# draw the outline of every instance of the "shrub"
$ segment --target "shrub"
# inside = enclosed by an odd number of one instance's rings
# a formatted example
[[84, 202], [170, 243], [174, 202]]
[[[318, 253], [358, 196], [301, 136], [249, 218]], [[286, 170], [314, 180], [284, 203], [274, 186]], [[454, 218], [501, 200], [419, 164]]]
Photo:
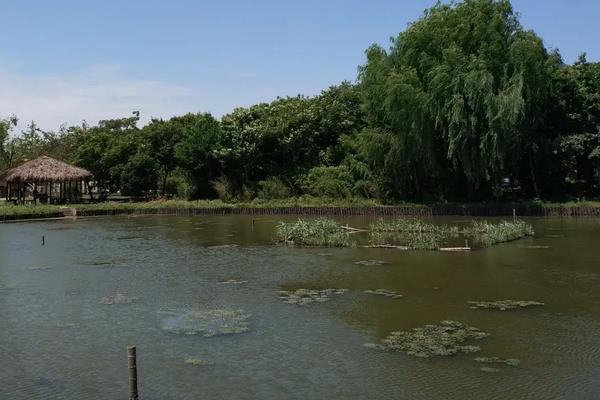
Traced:
[[299, 179], [300, 186], [305, 193], [314, 196], [318, 196], [336, 198], [348, 198], [352, 196], [353, 178], [348, 168], [344, 166], [339, 166], [335, 167], [314, 167], [304, 176]]
[[271, 178], [259, 182], [259, 187], [258, 198], [267, 200], [278, 199], [285, 199], [291, 197], [291, 191], [289, 187], [283, 182], [279, 179], [275, 178]]

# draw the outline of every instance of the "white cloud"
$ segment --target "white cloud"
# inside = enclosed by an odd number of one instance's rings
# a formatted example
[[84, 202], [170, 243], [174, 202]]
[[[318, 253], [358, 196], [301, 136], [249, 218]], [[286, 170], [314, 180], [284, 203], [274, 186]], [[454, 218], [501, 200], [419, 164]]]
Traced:
[[10, 70], [0, 68], [0, 118], [14, 114], [20, 119], [19, 128], [23, 129], [32, 119], [44, 130], [56, 130], [63, 124], [78, 124], [84, 119], [93, 125], [102, 119], [128, 116], [134, 111], [140, 111], [142, 120], [146, 121], [153, 117], [167, 117], [188, 112], [200, 111], [206, 104], [206, 98], [199, 92], [191, 88], [166, 82], [141, 79], [136, 77], [125, 69], [115, 65], [103, 65], [78, 71], [69, 75], [29, 75], [16, 73]]

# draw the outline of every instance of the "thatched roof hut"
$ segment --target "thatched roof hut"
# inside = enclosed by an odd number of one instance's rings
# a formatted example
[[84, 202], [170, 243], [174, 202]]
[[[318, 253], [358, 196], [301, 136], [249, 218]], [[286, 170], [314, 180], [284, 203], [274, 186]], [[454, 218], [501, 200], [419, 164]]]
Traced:
[[82, 168], [76, 167], [44, 155], [33, 160], [28, 161], [21, 165], [10, 170], [2, 177], [7, 186], [7, 199], [11, 199], [16, 195], [17, 202], [23, 202], [27, 191], [30, 190], [34, 201], [39, 199], [51, 202], [52, 198], [60, 202], [73, 200], [79, 196], [83, 187], [83, 183], [89, 181], [93, 175], [90, 172]]
[[5, 174], [4, 179], [7, 183], [24, 182], [33, 182], [40, 183], [55, 182], [84, 181], [89, 179], [93, 176], [90, 172], [82, 168], [76, 167], [44, 155], [10, 170]]

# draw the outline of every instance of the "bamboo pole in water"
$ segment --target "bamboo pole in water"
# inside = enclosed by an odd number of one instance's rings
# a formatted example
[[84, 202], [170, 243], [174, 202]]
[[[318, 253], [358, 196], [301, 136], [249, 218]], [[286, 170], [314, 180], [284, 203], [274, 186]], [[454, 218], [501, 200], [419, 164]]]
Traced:
[[130, 346], [127, 348], [128, 360], [129, 382], [129, 400], [139, 400], [137, 382], [137, 374], [136, 351], [136, 346]]

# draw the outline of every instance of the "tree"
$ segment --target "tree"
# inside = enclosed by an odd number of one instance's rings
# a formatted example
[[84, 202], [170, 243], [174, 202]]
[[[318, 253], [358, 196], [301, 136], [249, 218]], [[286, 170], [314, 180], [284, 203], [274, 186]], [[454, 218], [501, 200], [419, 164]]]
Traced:
[[218, 162], [215, 153], [221, 137], [221, 127], [219, 122], [209, 113], [200, 114], [188, 114], [182, 117], [176, 123], [181, 124], [182, 132], [181, 141], [175, 145], [175, 155], [178, 165], [182, 170], [188, 179], [192, 186], [192, 197], [196, 198], [203, 197], [214, 197], [215, 193], [210, 183], [218, 176]]
[[560, 135], [555, 142], [555, 150], [560, 157], [564, 175], [570, 183], [581, 182], [588, 185], [596, 180], [600, 189], [600, 63], [588, 63], [585, 54], [582, 54], [577, 62], [571, 66], [563, 65], [556, 73], [556, 90], [554, 99], [557, 109], [552, 120], [553, 128]]
[[534, 136], [540, 129], [550, 78], [547, 68], [548, 55], [541, 41], [534, 33], [523, 30], [507, 0], [467, 0], [461, 3], [439, 4], [426, 11], [423, 17], [411, 25], [393, 41], [390, 52], [373, 45], [367, 52], [367, 63], [361, 68], [359, 77], [365, 97], [365, 107], [369, 122], [382, 131], [379, 139], [387, 142], [382, 158], [385, 174], [408, 177], [400, 187], [392, 187], [395, 196], [424, 198], [436, 192], [442, 183], [442, 192], [488, 195], [504, 175], [514, 174], [510, 169], [513, 159], [519, 160], [526, 156]]
[[13, 138], [11, 138], [11, 133], [18, 123], [18, 119], [14, 116], [11, 117], [0, 119], [0, 174], [4, 173], [7, 170], [15, 166], [16, 152], [15, 143]]
[[140, 197], [144, 196], [147, 198], [150, 193], [157, 188], [158, 174], [159, 169], [155, 158], [149, 153], [148, 148], [141, 144], [137, 152], [132, 156], [128, 160], [121, 170], [120, 185], [122, 194], [128, 196]]
[[176, 146], [182, 139], [185, 133], [186, 126], [193, 124], [195, 118], [194, 114], [188, 114], [180, 117], [174, 117], [168, 120], [156, 119], [152, 119], [150, 123], [143, 128], [143, 135], [150, 145], [151, 152], [156, 161], [157, 167], [160, 173], [161, 181], [161, 191], [164, 196], [166, 192], [167, 181], [170, 175], [177, 167], [177, 161], [175, 151]]
[[121, 180], [125, 166], [133, 155], [137, 153], [140, 140], [140, 132], [136, 125], [139, 119], [139, 113], [135, 112], [133, 117], [100, 121], [97, 126], [89, 127], [84, 123], [79, 133], [83, 138], [83, 143], [78, 149], [75, 156], [76, 164], [89, 170], [92, 174], [102, 196], [106, 196], [121, 189]]

